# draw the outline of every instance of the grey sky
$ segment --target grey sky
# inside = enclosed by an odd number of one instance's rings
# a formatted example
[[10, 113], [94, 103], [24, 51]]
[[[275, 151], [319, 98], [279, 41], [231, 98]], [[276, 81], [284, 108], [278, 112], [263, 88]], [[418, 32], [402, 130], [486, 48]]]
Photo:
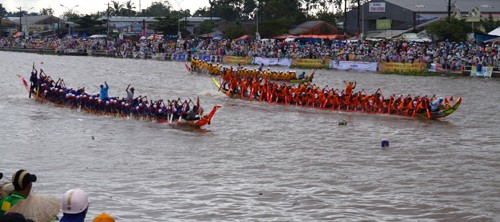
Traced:
[[[17, 7], [22, 7], [23, 10], [28, 10], [28, 12], [39, 12], [43, 8], [53, 8], [55, 16], [59, 16], [69, 9], [73, 9], [76, 13], [83, 14], [88, 14], [100, 11], [105, 11], [108, 1], [111, 5], [111, 1], [105, 0], [2, 0], [1, 3], [8, 12], [14, 11], [18, 11]], [[192, 13], [201, 7], [209, 6], [208, 0], [169, 0], [169, 1], [175, 10], [179, 9], [179, 4], [182, 9], [189, 9]], [[137, 12], [139, 9], [139, 2], [141, 2], [142, 9], [144, 9], [151, 5], [152, 2], [157, 2], [161, 0], [132, 0], [134, 6]], [[127, 0], [116, 0], [124, 4]], [[65, 7], [60, 6], [62, 3]], [[78, 7], [74, 6], [78, 5]]]

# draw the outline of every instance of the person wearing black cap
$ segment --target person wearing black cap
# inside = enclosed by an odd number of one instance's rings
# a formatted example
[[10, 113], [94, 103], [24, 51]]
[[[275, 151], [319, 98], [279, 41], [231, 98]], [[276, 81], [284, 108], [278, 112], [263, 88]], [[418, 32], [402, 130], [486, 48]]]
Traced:
[[21, 200], [26, 199], [29, 195], [31, 191], [32, 186], [32, 182], [36, 182], [37, 178], [36, 175], [32, 174], [25, 170], [21, 169], [14, 173], [12, 177], [12, 182], [14, 186], [14, 190], [11, 195], [4, 198], [0, 201], [0, 217], [2, 217], [5, 213], [8, 210], [14, 205]]
[[5, 214], [3, 217], [0, 217], [0, 222], [32, 222], [34, 221], [30, 219], [26, 219], [22, 214], [16, 213], [11, 213], [13, 212]]

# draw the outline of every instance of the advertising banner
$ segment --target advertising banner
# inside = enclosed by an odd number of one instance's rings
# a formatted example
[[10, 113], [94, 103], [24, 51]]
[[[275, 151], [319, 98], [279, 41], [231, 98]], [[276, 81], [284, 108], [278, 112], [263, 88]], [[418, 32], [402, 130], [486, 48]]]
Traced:
[[421, 72], [423, 71], [425, 67], [425, 63], [387, 63], [383, 62], [385, 63], [378, 63], [378, 71], [383, 72], [391, 72], [402, 73], [417, 72]]
[[461, 74], [462, 72], [462, 70], [456, 70], [444, 69], [441, 64], [437, 63], [432, 63], [428, 71], [430, 72], [447, 73]]
[[255, 57], [253, 61], [253, 64], [258, 64], [256, 65], [264, 64], [264, 66], [284, 66], [288, 67], [290, 66], [292, 62], [291, 59], [287, 59], [269, 58]]
[[382, 13], [386, 11], [386, 7], [385, 2], [376, 2], [372, 3], [369, 3], [369, 12], [382, 12]]
[[177, 61], [186, 61], [187, 55], [185, 54], [172, 54], [172, 60]]
[[471, 76], [480, 77], [491, 77], [493, 72], [493, 67], [482, 67], [480, 71], [477, 70], [477, 66], [472, 66], [471, 69]]
[[235, 64], [246, 65], [250, 65], [252, 62], [252, 57], [247, 57], [229, 56], [224, 56], [222, 60], [223, 63], [228, 64]]
[[366, 62], [346, 61], [335, 61], [331, 60], [329, 68], [343, 70], [350, 70], [369, 71], [376, 72], [377, 70], [377, 63], [375, 62]]
[[392, 20], [390, 19], [377, 19], [376, 22], [376, 29], [379, 30], [387, 30], [391, 29], [392, 25]]
[[330, 63], [323, 61], [325, 60], [317, 59], [292, 59], [292, 64], [294, 67], [301, 68], [328, 68], [329, 64]]

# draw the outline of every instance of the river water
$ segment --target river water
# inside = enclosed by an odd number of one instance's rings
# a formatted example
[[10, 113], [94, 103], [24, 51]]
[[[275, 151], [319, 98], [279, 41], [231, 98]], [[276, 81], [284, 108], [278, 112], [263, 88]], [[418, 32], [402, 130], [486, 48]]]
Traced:
[[[105, 211], [120, 221], [500, 221], [500, 105], [500, 80], [463, 77], [419, 77], [322, 70], [316, 72], [314, 83], [321, 86], [343, 87], [343, 80], [357, 81], [357, 88], [372, 92], [381, 87], [385, 95], [394, 94], [430, 95], [463, 97], [463, 103], [454, 114], [442, 120], [433, 121], [396, 116], [335, 112], [231, 99], [220, 93], [207, 76], [188, 74], [182, 63], [110, 58], [55, 56], [22, 53], [0, 52], [0, 161], [0, 171], [9, 176], [18, 169], [25, 168], [39, 177], [33, 188], [35, 193], [61, 196], [68, 189], [80, 187], [89, 194], [90, 206], [86, 222]], [[106, 80], [110, 86], [110, 95], [125, 97], [125, 89], [130, 82], [136, 89], [136, 95], [146, 95], [151, 99], [199, 98], [206, 111], [214, 105], [222, 106], [210, 124], [201, 129], [182, 128], [127, 118], [99, 116], [36, 102], [29, 97], [17, 74], [28, 78], [33, 63], [55, 79], [63, 78], [69, 87], [85, 87], [88, 92], [98, 92], [98, 86]], [[384, 137], [390, 141], [390, 147], [382, 150], [379, 144]], [[347, 126], [338, 125], [343, 120], [348, 122]]]

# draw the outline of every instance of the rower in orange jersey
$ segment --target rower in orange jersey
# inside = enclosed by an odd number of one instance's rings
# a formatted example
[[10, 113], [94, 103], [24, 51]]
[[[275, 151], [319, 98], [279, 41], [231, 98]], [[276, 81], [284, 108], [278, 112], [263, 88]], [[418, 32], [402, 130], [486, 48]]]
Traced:
[[350, 95], [352, 92], [356, 87], [356, 83], [355, 81], [353, 82], [348, 82], [344, 81], [344, 82], [346, 86], [345, 94]]

